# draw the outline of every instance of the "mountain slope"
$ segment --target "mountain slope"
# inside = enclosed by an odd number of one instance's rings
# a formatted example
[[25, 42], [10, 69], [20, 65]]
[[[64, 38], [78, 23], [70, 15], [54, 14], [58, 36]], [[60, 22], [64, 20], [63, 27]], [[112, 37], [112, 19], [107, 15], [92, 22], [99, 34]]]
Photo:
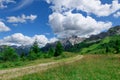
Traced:
[[94, 43], [88, 47], [82, 48], [80, 51], [80, 53], [92, 53], [96, 54], [101, 53], [101, 54], [108, 53], [120, 53], [120, 35], [117, 35], [113, 36], [107, 37], [99, 41], [98, 43]]
[[120, 42], [119, 44], [120, 40], [120, 26], [118, 26], [110, 28], [107, 32], [103, 32], [97, 35], [93, 35], [90, 37], [86, 39], [82, 42], [78, 44], [75, 45], [68, 50], [74, 52], [79, 52], [83, 54], [86, 53], [96, 53], [94, 54], [101, 53], [119, 53], [120, 52], [119, 48], [120, 50]]

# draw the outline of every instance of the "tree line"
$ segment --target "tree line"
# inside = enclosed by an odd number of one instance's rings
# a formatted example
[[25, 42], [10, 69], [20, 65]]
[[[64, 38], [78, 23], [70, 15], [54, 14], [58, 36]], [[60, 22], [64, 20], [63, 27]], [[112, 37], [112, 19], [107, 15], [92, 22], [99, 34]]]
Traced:
[[49, 48], [49, 49], [46, 53], [41, 51], [40, 49], [37, 41], [35, 41], [31, 47], [28, 54], [22, 53], [19, 55], [14, 48], [13, 48], [9, 46], [4, 46], [4, 51], [3, 49], [0, 53], [0, 62], [13, 61], [17, 61], [22, 60], [20, 61], [29, 60], [33, 60], [43, 58], [47, 58], [60, 56], [63, 52], [63, 50], [64, 50], [62, 45], [60, 41], [58, 41], [55, 48], [51, 48], [53, 47]]

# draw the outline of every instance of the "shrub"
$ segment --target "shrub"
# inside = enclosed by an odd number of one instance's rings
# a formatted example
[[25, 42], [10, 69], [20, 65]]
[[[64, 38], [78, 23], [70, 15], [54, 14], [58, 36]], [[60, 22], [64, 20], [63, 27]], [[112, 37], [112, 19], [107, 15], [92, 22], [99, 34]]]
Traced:
[[48, 52], [48, 57], [53, 57], [55, 53], [55, 52], [54, 48], [50, 48]]
[[4, 61], [15, 61], [19, 60], [19, 56], [18, 55], [15, 51], [16, 50], [10, 47], [6, 46], [2, 52], [1, 55], [1, 59]]
[[62, 54], [63, 52], [63, 47], [60, 41], [58, 41], [55, 49], [55, 53], [54, 56], [56, 57]]

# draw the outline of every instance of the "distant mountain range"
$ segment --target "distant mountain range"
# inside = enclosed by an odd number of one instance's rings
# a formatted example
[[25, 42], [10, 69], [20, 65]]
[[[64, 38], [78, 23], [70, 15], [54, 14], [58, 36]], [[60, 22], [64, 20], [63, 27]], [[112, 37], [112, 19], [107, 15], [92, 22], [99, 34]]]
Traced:
[[88, 39], [87, 37], [86, 41], [95, 42], [93, 41], [98, 41], [108, 36], [120, 35], [120, 26], [116, 26], [109, 29], [109, 30], [105, 32], [101, 32], [100, 34], [96, 35], [91, 35]]
[[[120, 26], [116, 26], [111, 28], [108, 30], [108, 31], [100, 33], [101, 34], [96, 35], [92, 35], [88, 38], [82, 38], [77, 36], [73, 36], [68, 38], [61, 39], [59, 40], [62, 44], [65, 50], [67, 50], [71, 48], [72, 47], [74, 47], [74, 45], [78, 44], [84, 41], [88, 42], [89, 43], [93, 43], [99, 41], [104, 38], [109, 36], [120, 35]], [[20, 53], [24, 53], [23, 52], [27, 54], [29, 52], [30, 48], [30, 46], [19, 46], [13, 45], [15, 46], [10, 46], [16, 49], [17, 53], [22, 54]], [[56, 48], [55, 47], [57, 43], [57, 41], [53, 43], [47, 43], [46, 46], [45, 46], [42, 48], [40, 49], [43, 51], [48, 51], [50, 47]], [[4, 45], [0, 46], [0, 52], [2, 50], [4, 46], [2, 46]]]
[[[86, 41], [88, 43], [93, 43], [99, 41], [104, 38], [109, 36], [120, 35], [120, 26], [116, 26], [109, 29], [109, 30], [105, 32], [101, 32], [100, 34], [96, 35], [92, 35], [88, 38], [82, 38], [77, 36], [73, 36], [68, 38], [61, 39], [60, 41], [62, 44], [65, 50], [69, 50], [69, 48], [74, 47], [75, 44], [78, 44], [84, 41]], [[45, 51], [49, 49], [51, 47], [53, 47], [54, 48], [57, 42], [53, 42], [55, 43], [48, 43], [45, 47], [41, 48]]]

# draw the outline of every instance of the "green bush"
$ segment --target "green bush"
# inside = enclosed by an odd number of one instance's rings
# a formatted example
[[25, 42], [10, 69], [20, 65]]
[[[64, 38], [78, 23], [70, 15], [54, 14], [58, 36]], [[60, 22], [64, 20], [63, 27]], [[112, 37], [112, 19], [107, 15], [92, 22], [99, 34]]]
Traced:
[[16, 50], [10, 47], [6, 46], [5, 47], [0, 56], [2, 61], [15, 61], [19, 60], [19, 56], [18, 55], [15, 51]]
[[35, 52], [31, 51], [30, 52], [27, 57], [28, 60], [33, 60], [37, 59], [37, 54]]
[[55, 52], [54, 48], [50, 48], [48, 52], [48, 57], [53, 57], [55, 53]]
[[62, 54], [63, 52], [63, 47], [60, 41], [58, 41], [55, 49], [55, 53], [54, 56], [56, 57]]

